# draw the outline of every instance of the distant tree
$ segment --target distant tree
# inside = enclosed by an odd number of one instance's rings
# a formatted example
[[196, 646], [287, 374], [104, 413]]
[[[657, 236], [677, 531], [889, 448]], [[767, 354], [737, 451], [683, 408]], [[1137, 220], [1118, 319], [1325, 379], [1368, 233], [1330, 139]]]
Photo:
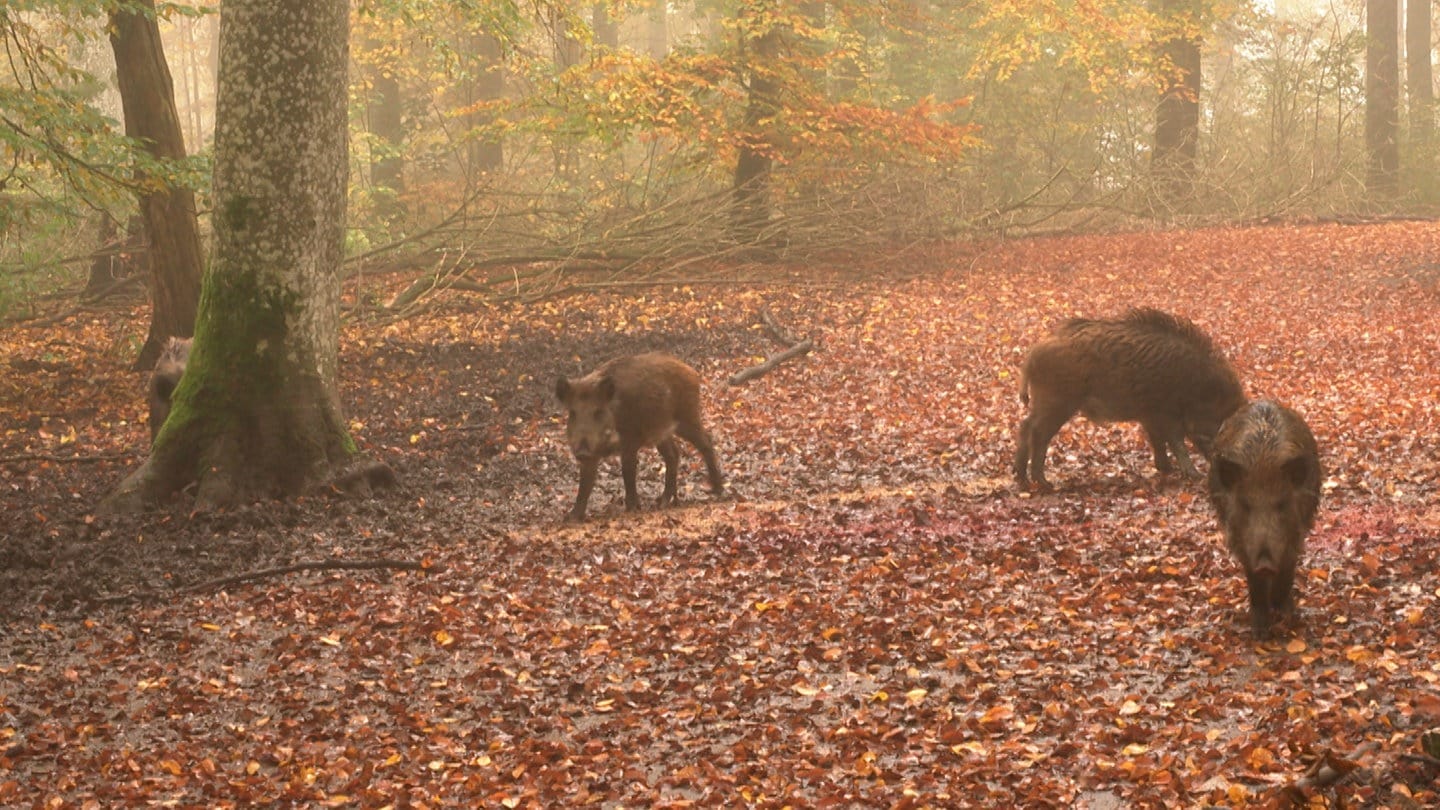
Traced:
[[[498, 101], [504, 97], [506, 85], [504, 67], [504, 55], [499, 38], [487, 31], [477, 31], [474, 35], [474, 61], [469, 80], [470, 106], [477, 110], [468, 117], [472, 130], [481, 130], [493, 121], [493, 114], [483, 110], [482, 103]], [[504, 143], [498, 135], [487, 135], [471, 139], [470, 158], [473, 167], [482, 172], [496, 171], [504, 164]]]
[[[193, 332], [200, 289], [203, 260], [193, 191], [139, 171], [135, 177], [145, 235], [149, 241], [148, 264], [153, 305], [148, 337], [135, 363], [140, 368], [152, 368], [166, 340], [172, 336], [189, 337]], [[140, 141], [155, 158], [179, 160], [187, 155], [175, 102], [173, 86], [162, 46], [153, 0], [133, 0], [110, 11], [110, 39], [114, 54], [127, 135]]]
[[739, 57], [737, 66], [742, 74], [745, 96], [743, 120], [737, 136], [737, 157], [733, 181], [733, 228], [737, 238], [743, 241], [753, 240], [770, 217], [770, 176], [774, 163], [773, 144], [768, 131], [780, 108], [781, 27], [774, 4], [759, 0], [740, 3], [736, 24]]
[[214, 246], [201, 297], [193, 354], [150, 458], [118, 487], [102, 508], [132, 511], [197, 481], [196, 502], [203, 507], [295, 493], [327, 478], [356, 452], [341, 412], [337, 386], [339, 294], [347, 168], [347, 76], [349, 4], [344, 0], [226, 0], [223, 12], [214, 173]]
[[1161, 197], [1172, 208], [1185, 208], [1192, 198], [1199, 139], [1201, 79], [1201, 43], [1198, 29], [1200, 8], [1197, 0], [1159, 0], [1159, 21], [1165, 30], [1158, 42], [1158, 64], [1162, 79], [1156, 114], [1152, 167]]
[[592, 28], [596, 45], [611, 49], [619, 48], [620, 18], [616, 15], [617, 9], [612, 8], [608, 3], [601, 2], [592, 5]]
[[1398, 191], [1399, 169], [1398, 123], [1399, 99], [1399, 73], [1398, 42], [1399, 0], [1366, 0], [1366, 24], [1367, 42], [1365, 64], [1365, 139], [1368, 158], [1367, 189], [1371, 196], [1382, 202], [1393, 199]]
[[366, 58], [363, 67], [368, 92], [365, 119], [369, 134], [369, 179], [375, 195], [377, 212], [384, 220], [391, 220], [404, 213], [400, 198], [404, 190], [405, 132], [403, 112], [404, 108], [399, 66], [402, 48], [399, 43], [383, 40], [373, 34], [366, 39]]
[[1432, 24], [1431, 0], [1406, 0], [1406, 43], [1408, 112], [1409, 120], [1410, 153], [1418, 163], [1424, 180], [1434, 183], [1435, 157], [1435, 104], [1431, 42]]

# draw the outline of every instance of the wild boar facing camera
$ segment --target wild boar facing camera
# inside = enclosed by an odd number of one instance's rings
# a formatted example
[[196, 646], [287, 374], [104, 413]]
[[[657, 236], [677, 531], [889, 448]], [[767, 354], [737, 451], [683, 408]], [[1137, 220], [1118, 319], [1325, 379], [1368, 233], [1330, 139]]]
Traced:
[[718, 496], [724, 493], [723, 477], [711, 438], [701, 422], [700, 378], [692, 368], [672, 356], [661, 353], [649, 353], [612, 359], [587, 375], [574, 379], [559, 378], [555, 387], [556, 397], [568, 408], [567, 441], [581, 468], [577, 501], [567, 517], [568, 521], [582, 521], [601, 459], [618, 453], [621, 457], [627, 511], [640, 508], [636, 482], [639, 448], [654, 445], [665, 461], [665, 489], [658, 502], [666, 506], [676, 499], [679, 453], [675, 437], [683, 438], [700, 452], [706, 465], [712, 491]]
[[1247, 580], [1252, 626], [1257, 638], [1267, 636], [1273, 623], [1294, 610], [1294, 575], [1318, 507], [1322, 474], [1315, 437], [1298, 413], [1268, 399], [1245, 405], [1224, 423], [1215, 440], [1209, 478], [1210, 498], [1220, 520], [1229, 549], [1242, 566]]

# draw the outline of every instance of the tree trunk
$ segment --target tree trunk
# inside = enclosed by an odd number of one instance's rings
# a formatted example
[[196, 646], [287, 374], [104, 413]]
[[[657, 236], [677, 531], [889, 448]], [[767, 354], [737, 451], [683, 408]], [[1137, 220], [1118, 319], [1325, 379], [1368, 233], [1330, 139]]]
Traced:
[[666, 3], [657, 1], [646, 13], [645, 34], [645, 50], [648, 55], [657, 60], [663, 60], [669, 53], [669, 36]]
[[348, 4], [345, 0], [226, 0], [222, 26], [214, 178], [214, 244], [210, 270], [206, 275], [192, 354], [150, 458], [108, 498], [102, 510], [135, 510], [197, 481], [197, 507], [203, 508], [297, 493], [327, 478], [355, 452], [340, 409], [337, 384], [339, 295], [346, 176]]
[[1185, 210], [1193, 201], [1194, 178], [1197, 165], [1201, 82], [1201, 64], [1200, 41], [1196, 32], [1197, 12], [1193, 0], [1160, 0], [1161, 16], [1174, 26], [1175, 30], [1163, 37], [1159, 44], [1161, 68], [1164, 73], [1156, 113], [1152, 171], [1161, 200], [1173, 210]]
[[[739, 32], [742, 63], [748, 80], [746, 84], [747, 103], [740, 135], [740, 143], [733, 185], [732, 235], [739, 242], [755, 242], [770, 219], [770, 176], [773, 166], [769, 136], [765, 122], [777, 113], [779, 85], [775, 75], [780, 48], [780, 30], [765, 14], [757, 14], [754, 19], [744, 19], [748, 14], [743, 10]], [[762, 29], [749, 29], [757, 20]]]
[[403, 214], [400, 196], [404, 190], [403, 171], [404, 164], [403, 153], [404, 130], [401, 86], [388, 54], [379, 54], [386, 49], [383, 43], [374, 42], [371, 49], [379, 55], [380, 64], [372, 65], [370, 104], [368, 110], [368, 129], [373, 138], [370, 151], [370, 181], [374, 189], [377, 215], [388, 222]]
[[[139, 205], [149, 245], [149, 264], [153, 306], [148, 337], [136, 362], [137, 368], [148, 368], [154, 365], [165, 342], [172, 336], [187, 337], [193, 335], [203, 262], [193, 192], [182, 188], [163, 188], [140, 194]], [[118, 10], [111, 13], [110, 42], [114, 51], [127, 135], [144, 141], [152, 154], [161, 159], [181, 159], [186, 154], [179, 118], [175, 107], [172, 81], [164, 56], [152, 0], [143, 0], [145, 13]], [[153, 185], [154, 178], [136, 177], [142, 185]]]
[[1416, 167], [1424, 182], [1433, 184], [1435, 168], [1435, 107], [1432, 57], [1430, 41], [1432, 14], [1430, 0], [1406, 0], [1406, 44], [1407, 82], [1410, 146], [1409, 153], [1417, 163]]
[[[477, 60], [476, 75], [472, 82], [471, 107], [475, 101], [494, 101], [503, 98], [505, 90], [505, 81], [503, 53], [499, 39], [490, 33], [482, 32], [476, 35], [474, 43]], [[481, 172], [491, 172], [500, 169], [503, 164], [503, 141], [497, 136], [470, 139], [470, 158], [473, 168]], [[473, 130], [489, 125], [495, 117], [490, 112], [475, 112], [470, 115], [469, 125]]]
[[595, 45], [612, 50], [619, 49], [619, 32], [620, 26], [619, 19], [611, 16], [611, 11], [607, 3], [597, 3], [592, 6], [592, 27]]
[[1367, 173], [1367, 190], [1373, 198], [1383, 203], [1393, 200], [1398, 192], [1399, 161], [1398, 140], [1399, 79], [1398, 40], [1398, 0], [1366, 0], [1366, 26], [1367, 40], [1365, 64], [1365, 133], [1368, 158]]

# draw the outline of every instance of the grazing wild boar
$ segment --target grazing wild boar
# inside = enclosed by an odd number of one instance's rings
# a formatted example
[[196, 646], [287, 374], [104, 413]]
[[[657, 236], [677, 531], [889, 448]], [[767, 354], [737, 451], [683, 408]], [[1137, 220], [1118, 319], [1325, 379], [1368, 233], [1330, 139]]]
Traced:
[[700, 376], [682, 361], [664, 353], [649, 353], [612, 359], [587, 375], [576, 379], [558, 379], [555, 394], [568, 410], [567, 441], [581, 468], [577, 500], [566, 520], [582, 521], [601, 460], [618, 452], [621, 456], [627, 511], [640, 508], [636, 484], [639, 448], [654, 445], [666, 462], [665, 489], [658, 503], [666, 506], [676, 499], [679, 451], [674, 439], [676, 435], [693, 445], [704, 458], [712, 491], [718, 496], [724, 493], [723, 475], [711, 439], [701, 421]]
[[1294, 411], [1270, 400], [1261, 400], [1242, 407], [1223, 424], [1215, 440], [1209, 476], [1210, 499], [1218, 515], [1229, 548], [1245, 570], [1253, 628], [1257, 637], [1266, 637], [1274, 621], [1294, 610], [1293, 582], [1306, 537], [1313, 525], [1320, 495], [1322, 473], [1315, 438], [1303, 419]]
[[1019, 427], [1013, 474], [1021, 487], [1050, 488], [1043, 474], [1048, 446], [1057, 431], [1078, 412], [1095, 422], [1140, 422], [1153, 448], [1155, 466], [1163, 474], [1173, 470], [1167, 449], [1174, 455], [1185, 475], [1199, 477], [1184, 444], [1187, 437], [1206, 455], [1219, 425], [1246, 401], [1235, 370], [1203, 332], [1190, 321], [1151, 308], [1131, 309], [1124, 317], [1115, 320], [1071, 319], [1029, 350], [1021, 375], [1021, 400], [1031, 408]]
[[193, 339], [172, 337], [166, 344], [150, 378], [148, 391], [149, 421], [152, 443], [170, 412], [173, 393], [186, 369]]

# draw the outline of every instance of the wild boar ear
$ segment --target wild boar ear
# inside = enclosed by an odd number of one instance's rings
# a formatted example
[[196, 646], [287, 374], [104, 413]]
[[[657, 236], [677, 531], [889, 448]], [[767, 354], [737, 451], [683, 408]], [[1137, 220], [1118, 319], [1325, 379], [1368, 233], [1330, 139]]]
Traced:
[[567, 403], [571, 393], [571, 386], [569, 380], [563, 376], [557, 379], [555, 386], [555, 393], [558, 400], [563, 403]]
[[609, 376], [603, 376], [600, 380], [596, 388], [597, 393], [600, 395], [601, 399], [608, 402], [614, 398], [615, 394], [615, 384], [613, 378]]
[[1310, 466], [1308, 458], [1301, 456], [1289, 460], [1283, 466], [1283, 470], [1288, 480], [1296, 486], [1302, 486], [1310, 479]]
[[1244, 468], [1239, 464], [1229, 459], [1217, 456], [1214, 460], [1215, 475], [1222, 489], [1227, 490], [1234, 488], [1243, 476]]

